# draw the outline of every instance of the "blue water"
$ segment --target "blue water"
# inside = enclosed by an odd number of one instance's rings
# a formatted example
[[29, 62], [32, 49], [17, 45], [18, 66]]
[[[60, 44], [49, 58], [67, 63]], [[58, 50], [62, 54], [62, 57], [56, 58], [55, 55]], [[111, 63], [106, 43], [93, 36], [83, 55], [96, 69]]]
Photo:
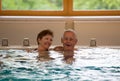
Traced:
[[120, 49], [101, 48], [95, 47], [97, 48], [81, 48], [77, 51], [74, 52], [74, 57], [73, 55], [74, 60], [70, 60], [68, 63], [65, 59], [64, 61], [64, 56], [62, 52], [58, 52], [52, 51], [49, 52], [50, 57], [55, 58], [51, 60], [46, 60], [44, 61], [38, 60], [38, 53], [33, 51], [28, 53], [27, 51], [23, 50], [12, 50], [14, 49], [6, 50], [0, 50], [0, 81], [120, 81]]

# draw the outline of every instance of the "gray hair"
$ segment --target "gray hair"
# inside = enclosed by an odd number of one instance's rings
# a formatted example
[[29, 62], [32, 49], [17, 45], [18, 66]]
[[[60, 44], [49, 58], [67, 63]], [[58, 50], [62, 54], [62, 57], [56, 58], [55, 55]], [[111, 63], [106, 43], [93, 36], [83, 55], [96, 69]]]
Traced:
[[64, 34], [67, 32], [71, 32], [75, 35], [75, 39], [77, 39], [77, 35], [75, 31], [76, 30], [70, 29], [68, 29], [64, 31], [62, 38], [63, 38]]

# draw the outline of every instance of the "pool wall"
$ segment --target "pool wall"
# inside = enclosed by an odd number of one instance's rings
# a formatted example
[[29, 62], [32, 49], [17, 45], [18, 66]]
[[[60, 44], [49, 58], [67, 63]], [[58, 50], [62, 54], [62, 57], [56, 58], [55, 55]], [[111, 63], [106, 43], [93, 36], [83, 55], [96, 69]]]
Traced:
[[2, 38], [8, 38], [9, 42], [9, 45], [22, 45], [23, 43], [23, 39], [25, 38], [29, 38], [30, 42], [30, 45], [36, 45], [36, 37], [39, 32], [44, 29], [50, 29], [55, 32], [54, 33], [53, 45], [61, 45], [60, 38], [62, 35], [64, 30], [70, 28], [75, 29], [78, 37], [78, 41], [77, 45], [89, 45], [91, 37], [92, 38], [96, 38], [97, 44], [98, 45], [116, 46], [120, 46], [120, 16], [98, 16], [78, 17], [75, 16], [71, 17], [61, 17], [57, 16], [51, 17], [43, 17], [39, 16], [35, 17], [31, 16], [0, 16], [0, 45], [1, 43]]

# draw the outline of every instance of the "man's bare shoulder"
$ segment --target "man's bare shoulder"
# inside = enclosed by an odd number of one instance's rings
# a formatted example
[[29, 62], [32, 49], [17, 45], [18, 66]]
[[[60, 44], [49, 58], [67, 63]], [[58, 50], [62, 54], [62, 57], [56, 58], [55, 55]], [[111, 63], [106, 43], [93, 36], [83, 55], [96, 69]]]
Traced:
[[53, 50], [56, 51], [63, 51], [63, 46], [56, 46], [56, 48], [55, 46]]

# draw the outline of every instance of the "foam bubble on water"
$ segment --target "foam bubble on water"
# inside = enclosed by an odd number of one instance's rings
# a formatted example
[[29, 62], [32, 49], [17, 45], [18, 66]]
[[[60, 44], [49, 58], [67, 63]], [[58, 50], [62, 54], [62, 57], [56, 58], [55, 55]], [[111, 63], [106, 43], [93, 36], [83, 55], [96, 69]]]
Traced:
[[[10, 70], [11, 74], [5, 75], [4, 72], [2, 76], [11, 77], [15, 78], [17, 80], [51, 80], [56, 81], [56, 80], [70, 81], [68, 80], [75, 81], [81, 81], [86, 80], [95, 81], [105, 81], [103, 80], [110, 81], [119, 81], [120, 77], [120, 49], [101, 48], [83, 48], [85, 49], [80, 49], [77, 51], [75, 51], [75, 55], [74, 56], [75, 60], [73, 64], [66, 64], [63, 59], [63, 55], [59, 52], [50, 51], [50, 56], [56, 59], [48, 61], [42, 62], [37, 60], [36, 58], [38, 54], [37, 52], [33, 52], [29, 53], [25, 51], [21, 50], [10, 50], [6, 51], [0, 50], [0, 53], [4, 56], [0, 57], [0, 58], [3, 63], [3, 68], [1, 68], [1, 71], [4, 71], [8, 69]], [[9, 55], [11, 56], [7, 58], [3, 58], [7, 55]], [[5, 79], [5, 77], [2, 78]]]

